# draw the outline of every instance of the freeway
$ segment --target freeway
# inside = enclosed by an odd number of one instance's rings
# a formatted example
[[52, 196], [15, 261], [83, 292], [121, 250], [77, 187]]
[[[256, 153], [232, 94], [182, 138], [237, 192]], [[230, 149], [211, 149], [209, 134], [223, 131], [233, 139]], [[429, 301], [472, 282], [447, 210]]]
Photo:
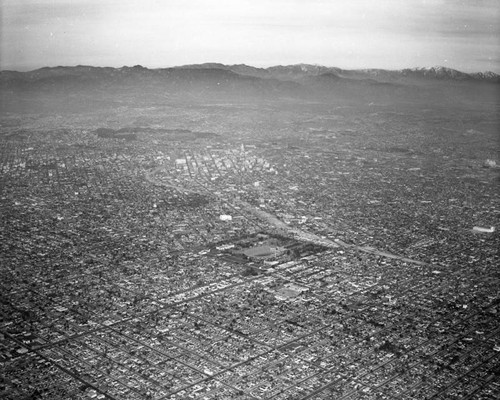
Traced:
[[[230, 204], [218, 194], [195, 179], [195, 183], [206, 192], [217, 198], [228, 206], [234, 209], [235, 205], [252, 215], [297, 239], [330, 248], [334, 248], [345, 247], [354, 248], [362, 252], [373, 254], [388, 258], [398, 259], [404, 262], [419, 265], [429, 265], [427, 263], [397, 255], [371, 247], [361, 246], [346, 243], [338, 239], [332, 240], [328, 238], [319, 236], [313, 233], [289, 226], [275, 216], [240, 199], [234, 199], [234, 204]], [[156, 174], [166, 168], [163, 166], [159, 166], [152, 170], [146, 172], [145, 177], [147, 181], [155, 185], [174, 189], [180, 192], [189, 193], [199, 193], [199, 191], [195, 191], [187, 188], [172, 184], [171, 182], [167, 183], [156, 178]]]

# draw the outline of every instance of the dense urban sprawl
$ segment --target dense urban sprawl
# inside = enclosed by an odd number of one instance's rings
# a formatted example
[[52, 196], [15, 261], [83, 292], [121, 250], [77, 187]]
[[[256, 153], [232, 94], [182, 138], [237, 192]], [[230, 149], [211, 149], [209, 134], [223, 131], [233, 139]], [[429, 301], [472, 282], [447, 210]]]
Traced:
[[[3, 126], [0, 147], [1, 190], [0, 271], [0, 397], [8, 399], [496, 399], [500, 398], [500, 314], [498, 234], [500, 207], [497, 189], [499, 174], [490, 149], [476, 147], [477, 130], [461, 125], [460, 140], [447, 143], [445, 131], [457, 129], [453, 116], [429, 116], [424, 129], [417, 115], [389, 115], [372, 110], [369, 118], [357, 118], [344, 111], [309, 120], [300, 114], [286, 128], [256, 125], [254, 131], [217, 131], [217, 126], [158, 127], [128, 126], [42, 129]], [[434, 120], [442, 136], [430, 131]], [[237, 124], [237, 114], [226, 124]]]

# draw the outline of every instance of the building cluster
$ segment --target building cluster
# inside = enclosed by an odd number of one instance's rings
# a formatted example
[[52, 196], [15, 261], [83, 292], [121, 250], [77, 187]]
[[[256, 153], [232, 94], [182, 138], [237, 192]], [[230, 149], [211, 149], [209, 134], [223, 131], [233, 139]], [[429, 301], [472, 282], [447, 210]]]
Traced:
[[[189, 147], [180, 138], [164, 144], [143, 139], [140, 133], [132, 140], [75, 130], [64, 132], [41, 132], [20, 138], [1, 139], [0, 154], [2, 228], [0, 232], [0, 397], [10, 399], [378, 399], [494, 399], [500, 397], [500, 300], [498, 290], [498, 231], [473, 232], [473, 226], [491, 226], [490, 213], [499, 205], [478, 180], [460, 180], [460, 165], [444, 162], [445, 168], [432, 170], [416, 153], [407, 158], [409, 152], [386, 145], [358, 150], [347, 142], [342, 146], [313, 146], [321, 137], [307, 137], [307, 152], [297, 144], [288, 146], [215, 142], [212, 137], [190, 138]], [[474, 170], [482, 181], [490, 179], [490, 170]]]

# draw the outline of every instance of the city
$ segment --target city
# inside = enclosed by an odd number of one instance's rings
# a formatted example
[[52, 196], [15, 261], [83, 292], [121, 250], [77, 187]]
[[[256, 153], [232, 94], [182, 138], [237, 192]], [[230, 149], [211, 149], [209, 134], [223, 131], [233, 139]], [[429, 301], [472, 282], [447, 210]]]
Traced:
[[[103, 124], [97, 112], [69, 117], [22, 117], [7, 113], [2, 116], [0, 155], [2, 228], [0, 245], [2, 318], [0, 323], [1, 397], [8, 399], [497, 399], [500, 395], [500, 322], [498, 231], [500, 208], [498, 193], [499, 170], [494, 162], [495, 134], [480, 133], [472, 110], [468, 121], [459, 107], [445, 111], [399, 109], [399, 116], [382, 106], [366, 105], [364, 109], [315, 104], [300, 105], [277, 102], [253, 107], [230, 105], [207, 107], [201, 102], [180, 110], [174, 105], [152, 110], [140, 107]], [[482, 110], [481, 119], [495, 121], [496, 115]], [[449, 140], [458, 130], [461, 140]]]

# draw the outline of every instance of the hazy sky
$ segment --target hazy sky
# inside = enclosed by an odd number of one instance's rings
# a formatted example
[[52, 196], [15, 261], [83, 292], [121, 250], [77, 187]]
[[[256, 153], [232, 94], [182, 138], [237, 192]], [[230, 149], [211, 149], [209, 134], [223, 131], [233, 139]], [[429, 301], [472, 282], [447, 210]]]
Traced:
[[205, 62], [242, 63], [257, 66], [304, 63], [319, 64], [344, 68], [398, 68], [441, 65], [465, 71], [493, 71], [500, 74], [500, 0], [0, 0], [1, 7], [0, 36], [0, 68], [23, 70], [45, 66], [68, 65], [122, 66], [139, 64], [152, 68]]

